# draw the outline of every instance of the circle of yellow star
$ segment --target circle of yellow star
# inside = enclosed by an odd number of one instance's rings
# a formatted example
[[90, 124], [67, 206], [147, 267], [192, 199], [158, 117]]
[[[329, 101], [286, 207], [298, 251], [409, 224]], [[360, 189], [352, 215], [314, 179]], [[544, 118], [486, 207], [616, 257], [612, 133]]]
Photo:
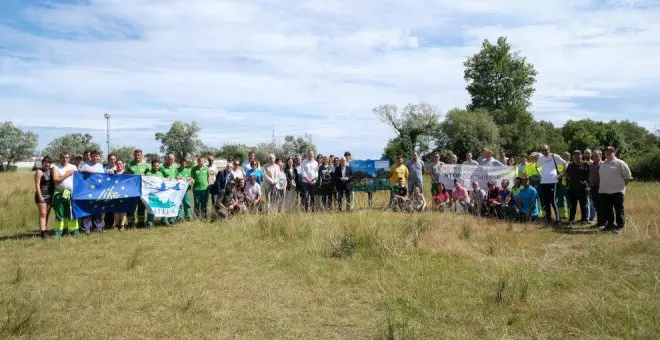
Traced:
[[95, 185], [91, 185], [90, 187], [92, 190], [95, 189]]

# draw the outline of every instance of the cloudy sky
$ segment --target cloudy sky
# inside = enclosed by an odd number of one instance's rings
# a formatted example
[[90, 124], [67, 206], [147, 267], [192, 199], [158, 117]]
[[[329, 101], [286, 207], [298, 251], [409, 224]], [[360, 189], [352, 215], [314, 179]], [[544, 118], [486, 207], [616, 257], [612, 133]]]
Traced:
[[201, 135], [205, 143], [216, 146], [229, 142], [253, 143], [270, 141], [273, 129], [277, 137], [309, 133], [323, 153], [339, 153], [350, 149], [357, 158], [378, 158], [392, 131], [374, 117], [371, 108], [384, 103], [401, 105], [423, 101], [439, 106], [441, 112], [467, 104], [462, 62], [478, 51], [482, 40], [504, 35], [539, 70], [533, 109], [536, 118], [560, 124], [569, 119], [631, 119], [652, 130], [660, 125], [660, 2], [656, 0], [319, 0], [0, 0], [0, 118], [40, 133], [40, 147], [44, 147], [52, 138], [70, 132], [90, 132], [98, 143], [103, 143], [105, 132], [104, 111], [112, 114], [112, 142], [116, 145], [137, 145], [150, 152], [159, 149], [153, 132], [166, 130], [173, 120], [196, 121], [203, 127]]

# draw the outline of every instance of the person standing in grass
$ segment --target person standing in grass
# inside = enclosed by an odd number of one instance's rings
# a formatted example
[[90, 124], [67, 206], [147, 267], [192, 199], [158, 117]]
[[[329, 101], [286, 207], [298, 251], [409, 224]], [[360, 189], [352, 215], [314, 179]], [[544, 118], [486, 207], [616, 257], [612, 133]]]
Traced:
[[[159, 169], [164, 178], [171, 179], [176, 179], [178, 173], [178, 169], [175, 164], [175, 158], [174, 153], [170, 152], [165, 156], [165, 162]], [[173, 217], [169, 218], [163, 218], [163, 222], [167, 225], [176, 223], [176, 219]]]
[[333, 181], [338, 193], [338, 197], [337, 201], [338, 205], [338, 210], [342, 211], [342, 206], [345, 199], [346, 201], [346, 210], [351, 210], [352, 202], [352, 170], [348, 163], [347, 159], [344, 156], [340, 161], [340, 165], [334, 169], [333, 177], [334, 179]]
[[[155, 159], [154, 158], [151, 162], [151, 169], [147, 170], [144, 176], [151, 177], [165, 178], [160, 170], [160, 164], [159, 160]], [[153, 227], [154, 225], [155, 216], [152, 214], [148, 213], [147, 216], [147, 221], [146, 226], [149, 227]], [[167, 224], [167, 222], [166, 218], [161, 218], [161, 222], [165, 224]]]
[[[209, 170], [208, 183], [208, 188], [210, 199], [211, 199], [212, 207], [215, 206], [216, 201], [216, 197], [224, 193], [224, 191], [218, 189], [215, 185], [216, 178], [218, 173], [218, 171], [214, 163], [214, 158], [210, 153], [207, 157], [207, 166]], [[224, 185], [227, 183], [222, 183], [222, 187], [224, 190]]]
[[[139, 175], [144, 175], [148, 171], [150, 166], [143, 159], [143, 152], [139, 149], [134, 149], [134, 159], [128, 163], [127, 172], [128, 174]], [[133, 212], [128, 212], [128, 227], [135, 227], [141, 228], [145, 226], [146, 214], [146, 207], [143, 201], [138, 199], [137, 208], [137, 212], [134, 216]]]
[[187, 189], [183, 196], [181, 205], [179, 211], [179, 215], [178, 219], [181, 221], [185, 217], [185, 221], [190, 221], [191, 215], [191, 208], [190, 195], [189, 193], [192, 189], [191, 180], [192, 182], [191, 169], [187, 165], [187, 161], [183, 158], [179, 163], [180, 165], [177, 174], [176, 179], [183, 179], [187, 180], [189, 184]]
[[554, 223], [558, 225], [561, 221], [561, 219], [556, 199], [556, 195], [558, 183], [561, 178], [559, 175], [559, 164], [567, 165], [567, 162], [562, 159], [559, 155], [552, 153], [548, 145], [546, 144], [541, 146], [541, 151], [542, 155], [537, 162], [539, 166], [541, 178], [539, 195], [541, 199], [541, 206], [543, 209], [546, 223], [550, 224], [552, 221], [552, 212], [555, 216]]
[[278, 205], [277, 185], [279, 181], [280, 168], [278, 164], [276, 164], [276, 158], [274, 154], [268, 154], [268, 164], [265, 168], [264, 175], [266, 193], [266, 197], [267, 211], [272, 212]]
[[409, 171], [405, 164], [403, 162], [403, 158], [400, 154], [396, 159], [396, 163], [390, 167], [390, 186], [393, 188], [390, 192], [390, 200], [389, 204], [391, 208], [395, 202], [394, 195], [395, 192], [394, 187], [398, 185], [398, 183], [402, 178], [404, 181], [404, 183], [408, 181]]
[[319, 170], [319, 166], [318, 162], [314, 158], [314, 150], [307, 150], [308, 158], [301, 163], [301, 172], [303, 184], [303, 197], [302, 204], [306, 212], [309, 211], [309, 206], [312, 205], [312, 211], [314, 211], [316, 202], [315, 198], [316, 194], [316, 184], [318, 180]]
[[[100, 162], [100, 150], [92, 150], [90, 153], [90, 160], [82, 165], [79, 171], [82, 173], [104, 173], [105, 171], [102, 164]], [[103, 227], [102, 214], [93, 214], [82, 219], [83, 227], [83, 233], [89, 234], [94, 226], [99, 233], [103, 232]]]
[[624, 199], [626, 186], [631, 179], [632, 181], [632, 175], [627, 163], [615, 156], [616, 150], [612, 145], [606, 149], [606, 159], [599, 168], [599, 195], [606, 225], [600, 229], [603, 231], [612, 231], [618, 234], [622, 231], [625, 225], [624, 204]]
[[[123, 213], [105, 214], [113, 216], [113, 221], [112, 225], [119, 231], [124, 231], [125, 229], [127, 218], [127, 213]], [[124, 164], [121, 160], [117, 160], [115, 164], [114, 174], [119, 175], [124, 174], [125, 172]]]
[[432, 179], [431, 190], [432, 194], [436, 192], [436, 188], [441, 184], [441, 179], [443, 175], [442, 172], [442, 167], [444, 164], [441, 160], [441, 156], [439, 152], [435, 152], [434, 155], [434, 163], [431, 169], [431, 175]]
[[253, 160], [251, 164], [251, 169], [246, 172], [245, 176], [248, 177], [252, 175], [254, 175], [256, 179], [257, 183], [261, 184], [263, 182], [264, 174], [263, 170], [259, 167], [259, 164], [257, 160]]
[[41, 239], [47, 237], [46, 229], [52, 205], [54, 186], [51, 174], [52, 161], [50, 157], [46, 156], [41, 160], [41, 168], [36, 170], [34, 177], [35, 187], [35, 203], [37, 204], [39, 215], [39, 226]]
[[479, 164], [475, 159], [474, 161], [472, 153], [469, 153], [469, 151], [466, 155], [466, 160], [461, 164], [466, 165], [479, 165]]
[[414, 190], [414, 187], [419, 187], [423, 193], [423, 183], [424, 163], [419, 157], [418, 152], [413, 152], [411, 159], [407, 164], [408, 172], [409, 172], [408, 185], [409, 190]]
[[197, 165], [191, 169], [191, 175], [193, 182], [194, 211], [196, 218], [207, 218], [208, 194], [208, 182], [209, 170], [204, 163], [204, 157], [199, 157], [197, 160]]
[[570, 212], [569, 217], [569, 224], [573, 224], [575, 220], [577, 205], [579, 202], [581, 214], [581, 224], [588, 224], [587, 188], [588, 184], [589, 167], [588, 163], [582, 161], [582, 156], [580, 150], [574, 151], [572, 156], [573, 162], [567, 166], [562, 178], [568, 178], [568, 188], [567, 192]]
[[[114, 153], [110, 153], [107, 157], [107, 164], [104, 168], [104, 172], [111, 175], [115, 174], [118, 160], [116, 155]], [[115, 220], [114, 214], [105, 214], [103, 220], [105, 228], [113, 228]]]
[[537, 221], [539, 217], [538, 200], [538, 194], [535, 188], [530, 185], [529, 177], [522, 177], [521, 182], [523, 187], [519, 190], [518, 195], [517, 201], [520, 213], [520, 221], [521, 223], [529, 221]]
[[287, 158], [284, 171], [287, 180], [286, 189], [284, 201], [285, 201], [285, 210], [293, 210], [296, 205], [298, 193], [297, 189], [298, 181], [298, 171], [296, 167], [292, 158]]
[[[558, 212], [561, 219], [565, 221], [569, 220], [569, 213], [567, 207], [571, 208], [570, 207], [570, 200], [567, 199], [568, 191], [568, 174], [566, 174], [567, 165], [561, 164], [557, 164], [558, 170], [560, 175], [560, 179], [558, 180], [556, 196], [556, 201], [558, 208]], [[571, 154], [568, 152], [563, 152], [561, 157], [565, 162], [570, 163], [571, 161]]]
[[62, 237], [65, 226], [71, 235], [78, 235], [78, 220], [73, 218], [71, 205], [72, 201], [73, 181], [72, 175], [77, 169], [75, 165], [69, 163], [70, 158], [68, 153], [64, 152], [60, 154], [60, 163], [51, 168], [51, 176], [55, 185], [55, 189], [53, 197], [53, 207], [55, 214], [55, 223], [54, 228], [56, 237]]
[[594, 150], [591, 155], [592, 161], [589, 165], [589, 174], [588, 178], [589, 188], [590, 188], [589, 192], [591, 199], [592, 204], [595, 208], [595, 212], [592, 216], [591, 212], [589, 218], [595, 218], [597, 222], [596, 227], [600, 228], [605, 226], [605, 221], [604, 223], [602, 208], [600, 204], [600, 196], [599, 192], [600, 180], [599, 169], [603, 162], [602, 159], [602, 150]]

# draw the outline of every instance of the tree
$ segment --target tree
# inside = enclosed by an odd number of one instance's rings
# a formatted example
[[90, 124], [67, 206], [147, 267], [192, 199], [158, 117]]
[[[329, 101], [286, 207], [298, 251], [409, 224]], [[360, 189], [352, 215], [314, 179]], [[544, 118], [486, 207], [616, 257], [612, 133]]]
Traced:
[[274, 143], [258, 143], [254, 148], [255, 156], [258, 161], [262, 164], [268, 164], [268, 155], [272, 154], [279, 158], [283, 158], [283, 150]]
[[551, 122], [545, 121], [536, 121], [526, 130], [520, 132], [527, 134], [524, 140], [528, 140], [531, 142], [525, 147], [524, 151], [528, 152], [539, 151], [541, 145], [546, 144], [550, 147], [550, 149], [557, 153], [569, 150], [568, 144], [564, 141], [561, 128], [555, 128]]
[[14, 126], [12, 122], [0, 122], [0, 168], [4, 162], [7, 162], [7, 166], [14, 163], [19, 160], [26, 159], [33, 156], [38, 142], [38, 137], [36, 133], [29, 131], [24, 131], [19, 128]]
[[219, 156], [228, 160], [243, 160], [247, 159], [247, 155], [251, 148], [246, 145], [242, 144], [225, 144], [220, 148], [219, 152]]
[[58, 159], [60, 152], [68, 152], [71, 156], [82, 155], [86, 149], [87, 150], [97, 149], [101, 151], [100, 145], [92, 141], [92, 136], [87, 133], [71, 133], [60, 137], [56, 138], [50, 142], [43, 152], [44, 155], [48, 155], [54, 159]]
[[180, 121], [174, 121], [168, 131], [164, 133], [160, 132], [155, 134], [155, 139], [161, 142], [160, 152], [165, 153], [173, 152], [178, 160], [183, 159], [190, 155], [195, 155], [203, 145], [198, 134], [201, 130], [197, 123], [193, 121], [192, 123], [184, 123]]
[[149, 163], [153, 160], [158, 160], [161, 162], [163, 162], [163, 158], [160, 154], [156, 153], [147, 153], [143, 155], [143, 160]]
[[447, 113], [445, 121], [442, 123], [441, 128], [448, 137], [448, 148], [454, 151], [461, 160], [468, 151], [478, 156], [481, 149], [485, 147], [496, 148], [499, 144], [500, 139], [498, 126], [494, 123], [493, 118], [488, 111], [481, 109], [469, 111], [456, 108], [451, 110]]
[[199, 148], [198, 152], [200, 156], [206, 156], [211, 155], [214, 157], [221, 157], [220, 153], [220, 149], [215, 147], [204, 144], [202, 144]]
[[311, 135], [307, 134], [305, 136], [301, 136], [297, 137], [289, 135], [284, 137], [284, 142], [282, 146], [283, 157], [293, 157], [297, 154], [305, 155], [308, 150], [314, 150], [316, 153], [317, 149], [316, 146], [312, 142]]
[[124, 162], [128, 162], [132, 160], [133, 160], [133, 155], [136, 148], [137, 147], [131, 146], [119, 146], [121, 147], [116, 147], [111, 150], [111, 154], [112, 153], [116, 155], [118, 160], [122, 160]]
[[412, 146], [413, 145], [408, 136], [404, 135], [403, 137], [396, 137], [389, 140], [383, 152], [382, 158], [390, 160], [393, 165], [398, 156], [409, 157], [414, 150]]
[[531, 104], [531, 97], [535, 90], [533, 86], [535, 82], [537, 73], [532, 64], [527, 62], [525, 58], [520, 56], [518, 52], [512, 52], [511, 47], [505, 37], [498, 37], [496, 45], [485, 39], [480, 51], [465, 61], [464, 79], [467, 83], [467, 90], [470, 96], [470, 102], [467, 108], [471, 111], [478, 109], [485, 109], [492, 115], [495, 122], [500, 128], [501, 144], [508, 150], [515, 153], [520, 153], [529, 144], [528, 135], [519, 133], [529, 129], [533, 122], [533, 116], [528, 110]]
[[419, 104], [408, 104], [399, 112], [397, 105], [381, 105], [372, 109], [373, 113], [383, 122], [392, 127], [398, 136], [390, 141], [384, 152], [387, 158], [389, 153], [396, 149], [403, 151], [410, 150], [415, 150], [422, 156], [437, 147], [437, 143], [443, 141], [442, 134], [440, 127], [440, 117], [435, 106], [423, 102]]

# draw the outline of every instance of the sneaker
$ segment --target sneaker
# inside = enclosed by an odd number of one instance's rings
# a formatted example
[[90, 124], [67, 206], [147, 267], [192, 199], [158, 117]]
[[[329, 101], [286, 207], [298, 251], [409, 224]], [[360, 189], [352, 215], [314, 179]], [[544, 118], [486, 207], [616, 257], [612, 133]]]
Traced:
[[73, 236], [75, 236], [80, 235], [80, 231], [78, 230], [72, 230], [71, 232], [70, 230], [70, 235]]
[[623, 230], [623, 227], [613, 227], [611, 230], [611, 232], [616, 234], [619, 235], [620, 235]]
[[600, 226], [599, 229], [600, 231], [605, 232], [611, 231], [615, 228], [611, 225], [606, 225], [608, 226]]
[[123, 226], [119, 226], [118, 229], [118, 231], [122, 232], [125, 231], [125, 226], [121, 225]]
[[57, 231], [54, 233], [54, 237], [59, 238], [61, 238], [63, 236], [63, 232], [61, 231]]
[[40, 236], [42, 239], [46, 239], [50, 237], [49, 236], [46, 231], [40, 231]]

